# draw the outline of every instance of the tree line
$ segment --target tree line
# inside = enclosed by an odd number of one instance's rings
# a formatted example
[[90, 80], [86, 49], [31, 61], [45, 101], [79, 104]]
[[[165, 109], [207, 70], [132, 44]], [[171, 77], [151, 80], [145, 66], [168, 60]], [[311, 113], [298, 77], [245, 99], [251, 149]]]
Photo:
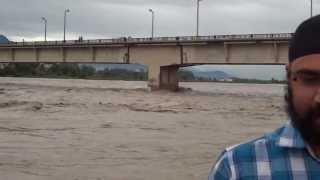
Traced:
[[112, 69], [106, 68], [102, 70], [97, 71], [94, 67], [88, 65], [84, 65], [72, 63], [57, 63], [53, 64], [35, 63], [10, 63], [6, 64], [0, 64], [0, 76], [7, 77], [32, 77], [55, 78], [71, 78], [92, 79], [96, 79], [119, 80], [140, 80], [144, 81], [147, 80], [147, 72], [141, 71], [133, 71], [125, 69]]
[[269, 80], [252, 79], [240, 78], [235, 77], [229, 78], [233, 80], [231, 81], [222, 81], [218, 79], [214, 78], [206, 77], [198, 77], [194, 75], [192, 71], [182, 69], [178, 71], [179, 81], [192, 82], [215, 82], [238, 83], [243, 83], [262, 84], [286, 84], [286, 80], [278, 80], [273, 78]]
[[[90, 79], [113, 80], [125, 80], [144, 81], [148, 81], [148, 71], [135, 71], [126, 69], [116, 68], [106, 68], [102, 70], [96, 70], [93, 66], [73, 63], [56, 63], [52, 64], [36, 63], [8, 63], [6, 64], [0, 64], [0, 76], [7, 77], [32, 77], [55, 78], [71, 78]], [[194, 82], [222, 82], [217, 79], [213, 79], [202, 77], [198, 77], [194, 75], [192, 71], [183, 69], [178, 70], [178, 77], [179, 81]], [[273, 79], [269, 80], [248, 79], [238, 78], [232, 78], [232, 82], [227, 83], [256, 83], [260, 84], [273, 83], [286, 83], [286, 81]]]

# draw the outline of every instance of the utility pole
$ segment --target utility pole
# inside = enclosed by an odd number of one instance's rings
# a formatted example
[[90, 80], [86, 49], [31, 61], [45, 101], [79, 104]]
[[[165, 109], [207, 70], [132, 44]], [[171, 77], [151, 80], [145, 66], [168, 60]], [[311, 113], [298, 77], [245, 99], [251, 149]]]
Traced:
[[44, 17], [41, 18], [44, 23], [45, 27], [45, 32], [44, 30], [45, 33], [44, 40], [47, 41], [47, 19]]
[[201, 0], [197, 0], [197, 21], [196, 32], [196, 36], [199, 36], [199, 9], [200, 1], [203, 1]]
[[310, 17], [313, 17], [313, 0], [311, 0], [310, 9]]
[[64, 36], [63, 40], [65, 43], [66, 39], [66, 17], [68, 12], [69, 14], [70, 10], [68, 9], [67, 8], [64, 12]]
[[149, 13], [150, 11], [152, 15], [152, 29], [151, 36], [153, 39], [154, 35], [154, 14], [155, 14], [153, 10], [151, 9], [149, 9]]

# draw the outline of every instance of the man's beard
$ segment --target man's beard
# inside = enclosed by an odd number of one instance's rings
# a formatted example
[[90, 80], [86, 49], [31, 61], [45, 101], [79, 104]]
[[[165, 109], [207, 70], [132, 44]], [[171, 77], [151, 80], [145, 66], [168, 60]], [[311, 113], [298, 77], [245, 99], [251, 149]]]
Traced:
[[290, 84], [288, 84], [285, 99], [287, 112], [291, 119], [292, 123], [292, 124], [300, 133], [303, 139], [310, 145], [320, 145], [320, 129], [319, 125], [315, 125], [318, 118], [320, 118], [320, 106], [310, 108], [302, 117], [300, 117], [296, 110], [293, 103], [292, 90]]

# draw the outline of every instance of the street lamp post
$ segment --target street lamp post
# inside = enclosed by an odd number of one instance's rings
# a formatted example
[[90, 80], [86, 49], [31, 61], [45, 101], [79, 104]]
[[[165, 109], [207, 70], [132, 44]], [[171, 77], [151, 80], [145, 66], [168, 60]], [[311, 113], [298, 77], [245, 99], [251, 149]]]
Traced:
[[64, 38], [63, 39], [65, 43], [66, 37], [66, 19], [67, 13], [71, 12], [69, 11], [71, 10], [67, 9], [64, 11]]
[[313, 0], [311, 0], [310, 4], [311, 2], [310, 7], [310, 16], [313, 17]]
[[44, 23], [45, 27], [45, 31], [43, 32], [45, 32], [44, 36], [45, 34], [44, 39], [46, 42], [47, 40], [47, 19], [44, 17], [41, 18]]
[[152, 15], [152, 29], [151, 36], [153, 39], [154, 35], [154, 11], [151, 9], [149, 9], [149, 13], [150, 11]]
[[203, 1], [201, 0], [197, 0], [197, 23], [196, 32], [196, 36], [199, 36], [199, 7], [200, 1]]

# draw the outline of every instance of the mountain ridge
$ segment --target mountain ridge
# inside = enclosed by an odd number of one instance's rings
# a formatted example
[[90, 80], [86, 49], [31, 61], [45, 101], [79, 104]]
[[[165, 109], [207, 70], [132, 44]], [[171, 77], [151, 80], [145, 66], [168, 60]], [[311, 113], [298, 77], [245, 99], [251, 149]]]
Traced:
[[[233, 77], [233, 75], [231, 75], [223, 71], [219, 70], [206, 70], [206, 71], [195, 69], [197, 68], [180, 68], [180, 70], [183, 70], [192, 72], [195, 77], [198, 78], [208, 79], [215, 80], [213, 79], [220, 80], [229, 79]], [[123, 69], [131, 71], [142, 72], [147, 72], [147, 68], [145, 65], [137, 64], [94, 64], [96, 65], [89, 64], [85, 64], [93, 67], [97, 70], [95, 71], [101, 71], [107, 68], [110, 69]]]

